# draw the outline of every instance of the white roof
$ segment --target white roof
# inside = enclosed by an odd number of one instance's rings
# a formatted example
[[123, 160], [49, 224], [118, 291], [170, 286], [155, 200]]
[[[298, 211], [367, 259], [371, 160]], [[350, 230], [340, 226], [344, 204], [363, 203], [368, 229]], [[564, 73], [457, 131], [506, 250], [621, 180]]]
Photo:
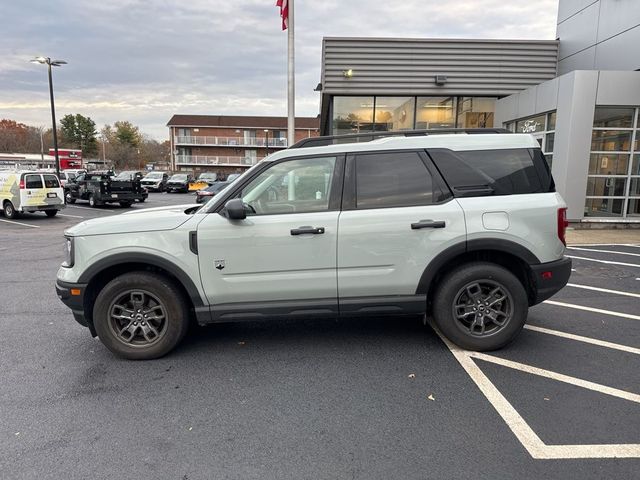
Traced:
[[331, 154], [387, 150], [445, 148], [456, 151], [475, 150], [509, 149], [516, 148], [539, 148], [539, 143], [531, 134], [512, 134], [508, 133], [496, 134], [469, 134], [459, 133], [457, 134], [447, 134], [405, 137], [401, 136], [385, 137], [368, 142], [339, 144], [317, 147], [284, 150], [268, 156], [262, 161], [272, 161], [293, 156]]

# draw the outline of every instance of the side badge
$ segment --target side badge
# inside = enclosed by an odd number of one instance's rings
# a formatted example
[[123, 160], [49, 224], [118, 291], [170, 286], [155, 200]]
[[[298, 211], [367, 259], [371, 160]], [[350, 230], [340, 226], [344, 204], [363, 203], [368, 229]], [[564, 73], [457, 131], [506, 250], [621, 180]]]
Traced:
[[225, 268], [225, 260], [214, 260], [214, 265], [216, 269], [221, 270]]

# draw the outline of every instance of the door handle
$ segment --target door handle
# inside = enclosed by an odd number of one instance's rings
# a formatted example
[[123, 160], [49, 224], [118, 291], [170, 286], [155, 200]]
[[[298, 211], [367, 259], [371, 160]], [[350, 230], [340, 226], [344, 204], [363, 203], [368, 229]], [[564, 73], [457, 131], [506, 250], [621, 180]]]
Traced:
[[301, 227], [293, 229], [290, 230], [291, 235], [316, 234], [324, 234], [325, 232], [325, 228], [323, 227], [317, 227], [317, 228], [310, 226], [301, 226]]
[[424, 220], [420, 220], [420, 221], [415, 223], [411, 223], [411, 229], [416, 230], [416, 229], [429, 228], [444, 228], [445, 226], [445, 221]]

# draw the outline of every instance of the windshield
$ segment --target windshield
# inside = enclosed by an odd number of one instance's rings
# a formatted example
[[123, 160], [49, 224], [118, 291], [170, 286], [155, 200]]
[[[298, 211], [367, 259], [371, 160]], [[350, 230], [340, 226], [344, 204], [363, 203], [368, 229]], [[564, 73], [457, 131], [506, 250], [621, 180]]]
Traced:
[[200, 173], [199, 179], [214, 179], [214, 181], [217, 177], [217, 174], [215, 173], [202, 173], [201, 175]]
[[147, 179], [160, 179], [163, 177], [163, 173], [159, 172], [148, 173], [144, 178]]
[[123, 171], [115, 177], [116, 179], [121, 180], [127, 180], [133, 178], [133, 177], [135, 173], [134, 171]]
[[173, 175], [170, 180], [179, 181], [184, 181], [187, 179], [187, 175], [185, 174], [175, 174], [177, 175]]

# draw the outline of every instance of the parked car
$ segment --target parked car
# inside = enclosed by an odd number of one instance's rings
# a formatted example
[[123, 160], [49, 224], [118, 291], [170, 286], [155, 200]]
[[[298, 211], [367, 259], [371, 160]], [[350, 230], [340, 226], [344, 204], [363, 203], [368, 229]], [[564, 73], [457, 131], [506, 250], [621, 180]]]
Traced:
[[131, 181], [136, 183], [136, 189], [141, 189], [142, 193], [141, 196], [137, 197], [136, 200], [141, 203], [145, 202], [148, 197], [148, 191], [142, 184], [141, 180], [145, 176], [145, 172], [139, 171], [122, 171], [113, 178], [113, 180], [120, 181]]
[[285, 316], [296, 317], [367, 315], [419, 315], [430, 319], [449, 340], [463, 348], [482, 351], [498, 349], [512, 341], [524, 326], [529, 307], [550, 298], [566, 284], [571, 272], [571, 260], [565, 257], [566, 204], [558, 193], [539, 145], [532, 135], [474, 131], [469, 134], [401, 132], [377, 141], [346, 143], [340, 137], [312, 138], [333, 145], [312, 147], [305, 141], [265, 158], [203, 206], [174, 206], [85, 221], [66, 231], [67, 257], [57, 274], [57, 293], [78, 320], [112, 352], [130, 359], [151, 359], [168, 353], [184, 338], [191, 316], [200, 324]]
[[229, 174], [227, 177], [226, 182], [230, 183], [241, 176], [241, 174], [237, 173], [232, 173], [234, 174]]
[[52, 173], [46, 173], [31, 171], [7, 170], [0, 172], [0, 205], [6, 218], [12, 219], [24, 212], [43, 212], [49, 217], [55, 216], [59, 210], [65, 208], [63, 190], [57, 176]]
[[95, 207], [103, 205], [106, 203], [118, 203], [124, 207], [130, 207], [135, 200], [144, 201], [148, 194], [141, 186], [139, 180], [116, 180], [111, 176], [109, 171], [97, 171], [78, 175], [72, 182], [68, 182], [65, 188], [64, 193], [67, 203], [74, 203], [79, 199], [88, 201], [91, 207]]
[[167, 180], [166, 189], [167, 192], [178, 192], [187, 193], [189, 190], [189, 186], [193, 181], [193, 177], [191, 174], [187, 174], [179, 173], [180, 174], [175, 174]]
[[228, 186], [230, 182], [217, 182], [212, 185], [204, 189], [196, 191], [196, 203], [203, 203], [209, 200], [218, 193]]
[[199, 175], [197, 180], [199, 181], [203, 181], [211, 185], [212, 184], [217, 181], [218, 181], [218, 177], [217, 173], [213, 172], [204, 172]]
[[148, 173], [141, 179], [141, 183], [143, 187], [150, 191], [162, 192], [165, 191], [167, 180], [168, 182], [168, 175], [166, 172], [158, 171], [153, 171]]

